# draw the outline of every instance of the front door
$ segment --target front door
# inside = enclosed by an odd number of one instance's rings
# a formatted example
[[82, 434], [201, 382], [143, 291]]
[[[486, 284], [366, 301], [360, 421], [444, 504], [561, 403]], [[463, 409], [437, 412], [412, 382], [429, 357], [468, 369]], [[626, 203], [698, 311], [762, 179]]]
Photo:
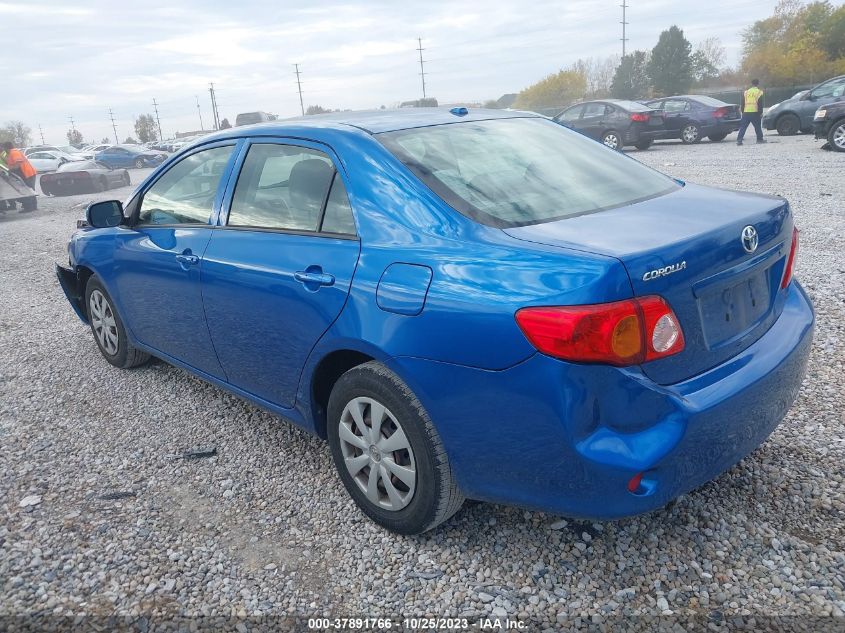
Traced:
[[[671, 133], [667, 135], [670, 138], [680, 138], [682, 129], [689, 123], [690, 106], [688, 102], [680, 99], [668, 99], [663, 102], [662, 108], [664, 111], [664, 124], [666, 129]], [[658, 106], [652, 106], [657, 108]]]
[[212, 347], [203, 309], [200, 282], [203, 254], [213, 231], [210, 220], [222, 197], [223, 177], [228, 171], [234, 146], [232, 142], [192, 153], [170, 167], [145, 191], [132, 215], [138, 215], [132, 227], [121, 233], [114, 255], [116, 283], [128, 328], [141, 343], [215, 377], [226, 379]]
[[203, 300], [214, 346], [230, 384], [279, 406], [292, 407], [303, 366], [314, 345], [335, 320], [345, 305], [360, 248], [343, 178], [329, 154], [318, 145], [260, 141], [249, 146], [227, 213], [221, 214], [221, 227], [214, 231], [204, 255], [202, 281]]
[[587, 103], [584, 106], [579, 127], [584, 134], [592, 138], [600, 140], [603, 133], [607, 128], [606, 116], [608, 112], [608, 107], [603, 103]]

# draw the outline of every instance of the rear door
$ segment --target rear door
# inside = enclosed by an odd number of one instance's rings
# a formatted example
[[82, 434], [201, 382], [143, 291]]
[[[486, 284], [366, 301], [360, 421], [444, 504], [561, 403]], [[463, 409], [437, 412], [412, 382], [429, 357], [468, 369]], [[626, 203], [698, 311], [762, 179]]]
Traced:
[[265, 400], [284, 407], [292, 407], [301, 371], [312, 348], [341, 312], [346, 301], [360, 248], [342, 171], [330, 149], [320, 144], [284, 139], [274, 140], [260, 139], [253, 142], [241, 152], [239, 174], [230, 181], [228, 198], [204, 255], [202, 287], [204, 304], [213, 343], [230, 383]]
[[[687, 101], [680, 99], [666, 99], [661, 106], [664, 111], [664, 124], [668, 132], [667, 136], [671, 138], [680, 137], [680, 132], [690, 121], [690, 106]], [[660, 106], [655, 105], [652, 107], [659, 108]]]

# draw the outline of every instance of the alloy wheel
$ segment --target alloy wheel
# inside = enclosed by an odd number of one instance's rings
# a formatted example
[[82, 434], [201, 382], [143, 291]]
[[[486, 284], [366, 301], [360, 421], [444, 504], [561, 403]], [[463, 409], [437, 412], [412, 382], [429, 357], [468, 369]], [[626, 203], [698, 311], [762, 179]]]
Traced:
[[338, 431], [340, 446], [346, 468], [356, 484], [374, 506], [391, 511], [398, 511], [406, 507], [412, 500], [416, 486], [416, 464], [412, 447], [398, 420], [384, 405], [369, 397], [357, 397], [347, 403], [340, 417]]
[[99, 342], [102, 349], [108, 354], [112, 356], [117, 354], [119, 340], [114, 313], [111, 306], [108, 301], [100, 290], [95, 289], [91, 294], [89, 300], [89, 310], [92, 327]]
[[617, 135], [612, 133], [608, 133], [610, 134], [605, 135], [603, 139], [603, 143], [608, 147], [612, 149], [617, 149], [619, 146], [619, 139]]
[[841, 151], [845, 151], [845, 123], [840, 123], [834, 130], [832, 136], [832, 143]]
[[699, 129], [695, 126], [691, 125], [685, 127], [682, 132], [683, 140], [688, 143], [694, 143], [699, 137]]

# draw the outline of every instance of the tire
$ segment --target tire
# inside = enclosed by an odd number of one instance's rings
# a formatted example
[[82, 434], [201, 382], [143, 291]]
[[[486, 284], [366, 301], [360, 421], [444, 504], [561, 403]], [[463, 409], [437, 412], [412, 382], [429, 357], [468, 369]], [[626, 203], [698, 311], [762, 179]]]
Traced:
[[142, 158], [137, 158], [134, 164], [136, 168], [140, 169], [144, 167], [144, 162]]
[[122, 186], [130, 186], [131, 184], [131, 179], [130, 175], [128, 171], [124, 171], [124, 173], [122, 179]]
[[101, 178], [100, 179], [100, 183], [99, 191], [104, 192], [102, 191], [107, 191], [109, 188], [108, 178], [103, 177]]
[[719, 142], [724, 141], [727, 136], [727, 134], [712, 134], [708, 136], [708, 138], [711, 142]]
[[[419, 401], [399, 377], [380, 363], [372, 361], [347, 371], [333, 387], [329, 400], [327, 433], [335, 467], [349, 494], [364, 513], [377, 524], [391, 531], [407, 535], [422, 533], [435, 527], [455, 514], [463, 504], [464, 498], [457, 486], [442, 443], [428, 415]], [[378, 440], [371, 444], [369, 436], [374, 411], [382, 411]], [[371, 473], [375, 473], [375, 484], [369, 497], [367, 491]], [[390, 453], [378, 451], [384, 447], [390, 447]]]
[[652, 138], [647, 140], [643, 140], [636, 143], [635, 146], [639, 151], [644, 151], [650, 148], [653, 142]]
[[701, 142], [702, 138], [700, 127], [696, 124], [688, 124], [681, 129], [680, 138], [683, 144], [695, 144]]
[[85, 292], [85, 307], [91, 329], [96, 343], [105, 359], [111, 364], [119, 368], [126, 369], [142, 365], [149, 361], [150, 355], [134, 347], [129, 341], [121, 319], [113, 305], [113, 302], [100, 280], [93, 274], [88, 281]]
[[618, 133], [614, 130], [609, 130], [603, 134], [601, 138], [601, 142], [606, 146], [612, 149], [617, 150], [622, 150], [622, 142], [620, 137]]
[[800, 120], [795, 114], [784, 114], [777, 119], [776, 128], [779, 135], [786, 136], [791, 136], [797, 134], [800, 129]]
[[37, 197], [33, 196], [21, 199], [22, 212], [31, 212], [37, 210]]
[[830, 148], [838, 152], [845, 152], [845, 119], [840, 119], [840, 120], [832, 124], [827, 137]]

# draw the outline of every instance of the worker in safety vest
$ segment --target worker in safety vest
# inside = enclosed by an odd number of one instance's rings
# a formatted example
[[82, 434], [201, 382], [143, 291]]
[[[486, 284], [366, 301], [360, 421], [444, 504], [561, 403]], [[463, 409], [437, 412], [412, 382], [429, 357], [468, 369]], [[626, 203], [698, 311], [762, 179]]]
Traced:
[[745, 133], [749, 125], [753, 125], [757, 136], [757, 143], [765, 143], [761, 122], [764, 92], [759, 87], [759, 79], [753, 79], [751, 87], [744, 91], [741, 104], [742, 116], [739, 130], [737, 138], [737, 145], [742, 145]]
[[2, 153], [0, 156], [10, 172], [14, 173], [20, 177], [31, 189], [35, 189], [35, 184], [37, 171], [29, 161], [21, 150], [15, 148], [11, 142], [5, 142], [2, 146]]

